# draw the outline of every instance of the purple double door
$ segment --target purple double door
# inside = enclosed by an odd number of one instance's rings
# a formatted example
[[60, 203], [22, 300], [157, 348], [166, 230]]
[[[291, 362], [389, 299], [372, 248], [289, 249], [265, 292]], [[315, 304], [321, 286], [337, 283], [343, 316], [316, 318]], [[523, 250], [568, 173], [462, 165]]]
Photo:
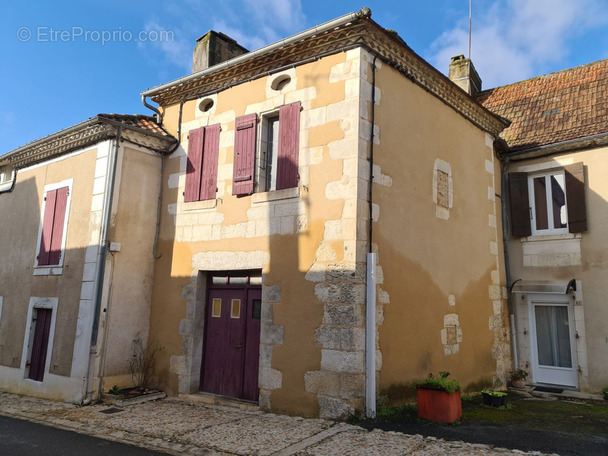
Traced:
[[215, 287], [208, 290], [200, 389], [204, 392], [252, 401], [258, 401], [258, 382], [261, 300], [261, 287]]

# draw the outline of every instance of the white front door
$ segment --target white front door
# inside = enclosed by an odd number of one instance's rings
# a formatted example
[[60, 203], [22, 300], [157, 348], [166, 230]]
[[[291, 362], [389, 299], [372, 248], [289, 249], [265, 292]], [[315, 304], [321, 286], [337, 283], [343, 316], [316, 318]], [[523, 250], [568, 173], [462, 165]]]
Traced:
[[569, 296], [529, 295], [531, 340], [531, 357], [534, 382], [574, 387], [578, 387], [578, 377], [574, 333], [574, 323]]

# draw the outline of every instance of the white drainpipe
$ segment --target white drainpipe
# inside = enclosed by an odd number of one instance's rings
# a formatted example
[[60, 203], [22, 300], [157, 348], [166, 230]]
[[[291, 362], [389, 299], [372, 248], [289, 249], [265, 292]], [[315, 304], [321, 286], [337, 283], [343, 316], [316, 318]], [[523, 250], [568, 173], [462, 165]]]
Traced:
[[366, 313], [366, 418], [375, 418], [376, 414], [376, 371], [375, 367], [376, 361], [376, 285], [376, 253], [367, 253], [367, 278], [366, 282], [367, 286]]

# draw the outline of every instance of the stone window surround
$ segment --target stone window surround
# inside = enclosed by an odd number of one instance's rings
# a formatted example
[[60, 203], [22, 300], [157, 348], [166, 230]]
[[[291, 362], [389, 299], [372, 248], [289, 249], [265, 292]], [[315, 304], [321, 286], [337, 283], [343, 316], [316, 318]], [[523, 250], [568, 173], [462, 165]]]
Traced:
[[[437, 158], [434, 163], [432, 187], [433, 193], [433, 201], [436, 205], [436, 217], [441, 219], [448, 220], [450, 215], [450, 210], [453, 206], [453, 183], [451, 165], [447, 162], [441, 159]], [[440, 172], [444, 173], [447, 178], [447, 194], [442, 198], [441, 192], [439, 187], [440, 185]]]

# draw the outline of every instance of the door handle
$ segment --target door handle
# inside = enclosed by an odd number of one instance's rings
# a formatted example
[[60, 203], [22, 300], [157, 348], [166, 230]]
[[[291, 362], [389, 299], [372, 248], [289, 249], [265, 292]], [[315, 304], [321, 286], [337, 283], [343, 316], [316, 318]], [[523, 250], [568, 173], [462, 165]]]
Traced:
[[242, 344], [237, 344], [236, 346], [235, 344], [235, 349], [240, 350], [242, 349]]

